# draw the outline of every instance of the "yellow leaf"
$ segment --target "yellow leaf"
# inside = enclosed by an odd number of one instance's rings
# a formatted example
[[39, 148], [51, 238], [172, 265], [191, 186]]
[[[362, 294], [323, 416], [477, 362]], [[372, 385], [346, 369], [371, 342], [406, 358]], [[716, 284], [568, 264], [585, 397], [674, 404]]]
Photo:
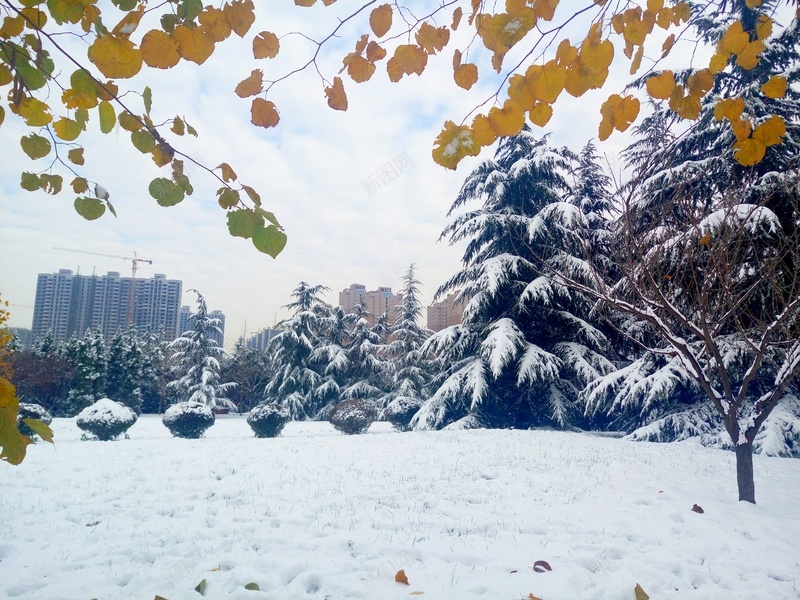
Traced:
[[762, 2], [761, 0], [746, 0], [745, 4], [748, 8], [752, 9], [760, 7]]
[[74, 148], [68, 151], [68, 160], [74, 164], [81, 166], [85, 163], [84, 154], [84, 148]]
[[666, 57], [670, 53], [673, 46], [676, 40], [675, 34], [673, 33], [668, 36], [662, 45], [662, 58]]
[[389, 4], [383, 4], [372, 10], [369, 18], [370, 26], [375, 36], [379, 38], [385, 35], [391, 28], [393, 15], [392, 6]]
[[579, 53], [577, 48], [571, 45], [568, 39], [563, 39], [559, 44], [556, 53], [556, 59], [559, 64], [566, 67], [575, 62], [578, 58]]
[[251, 70], [251, 74], [237, 85], [234, 91], [240, 98], [244, 98], [258, 94], [263, 90], [263, 73], [260, 69]]
[[750, 40], [748, 34], [743, 31], [743, 27], [741, 21], [736, 20], [730, 25], [721, 39], [718, 46], [729, 54], [738, 54], [744, 51]]
[[273, 32], [263, 31], [256, 36], [253, 41], [253, 54], [255, 59], [270, 58], [274, 58], [278, 54], [280, 47], [280, 43], [277, 37]]
[[683, 99], [677, 112], [681, 118], [689, 120], [695, 120], [698, 118], [701, 111], [701, 103], [699, 97], [692, 95], [688, 95]]
[[62, 117], [53, 124], [53, 128], [57, 136], [64, 141], [73, 141], [81, 134], [81, 126], [75, 121], [66, 117]]
[[605, 140], [610, 136], [614, 129], [621, 131], [625, 131], [636, 118], [638, 115], [640, 107], [640, 103], [638, 99], [630, 95], [623, 98], [616, 94], [612, 94], [603, 104], [600, 110], [602, 117], [599, 129], [598, 136], [601, 141]]
[[266, 128], [274, 127], [278, 124], [280, 117], [274, 103], [262, 98], [256, 98], [252, 101], [251, 108], [251, 121], [254, 125]]
[[676, 84], [674, 77], [674, 73], [670, 70], [665, 70], [660, 74], [649, 77], [646, 82], [646, 88], [649, 95], [654, 98], [659, 99], [668, 99], [675, 88]]
[[32, 443], [30, 438], [19, 433], [17, 423], [17, 419], [19, 407], [19, 400], [16, 395], [15, 387], [5, 378], [0, 377], [0, 449], [0, 459], [14, 465], [20, 464], [25, 457], [27, 445]]
[[43, 102], [35, 98], [23, 97], [19, 104], [11, 107], [14, 112], [24, 118], [26, 125], [31, 126], [43, 126], [48, 124], [52, 121], [52, 117], [49, 113], [49, 106]]
[[548, 123], [552, 116], [553, 112], [552, 106], [550, 104], [539, 102], [529, 111], [528, 115], [531, 122], [539, 127], [543, 127]]
[[545, 21], [550, 21], [553, 19], [555, 11], [559, 3], [559, 0], [534, 0], [533, 5], [533, 9], [537, 17]]
[[157, 144], [152, 152], [151, 158], [158, 167], [162, 167], [171, 162], [175, 153], [171, 148], [165, 147], [161, 144]]
[[223, 10], [210, 6], [206, 6], [202, 12], [198, 15], [198, 19], [206, 33], [212, 38], [214, 42], [222, 42], [230, 36], [232, 29], [230, 24]]
[[376, 70], [376, 66], [364, 57], [360, 56], [354, 56], [349, 62], [347, 66], [348, 74], [354, 82], [360, 83], [369, 80]]
[[686, 2], [682, 1], [673, 6], [673, 24], [677, 26], [681, 23], [687, 23], [691, 16], [691, 8]]
[[647, 10], [653, 13], [656, 13], [663, 9], [664, 5], [664, 0], [647, 0]]
[[203, 29], [198, 27], [190, 28], [184, 25], [178, 25], [173, 32], [173, 37], [178, 44], [178, 50], [180, 54], [184, 59], [189, 60], [198, 64], [202, 64], [213, 54], [215, 45], [213, 40]]
[[386, 56], [387, 53], [385, 49], [375, 42], [374, 41], [370, 41], [366, 49], [366, 56], [369, 61], [373, 63], [382, 59]]
[[232, 30], [240, 37], [244, 37], [255, 20], [254, 7], [252, 0], [233, 0], [230, 4], [226, 3], [223, 7], [223, 12]]
[[778, 99], [783, 98], [786, 94], [788, 85], [785, 77], [776, 75], [771, 77], [768, 81], [761, 86], [761, 90], [767, 98]]
[[766, 48], [765, 44], [760, 39], [747, 44], [744, 50], [738, 54], [736, 61], [737, 65], [746, 70], [750, 70], [755, 69], [759, 62], [759, 56]]
[[455, 70], [454, 75], [454, 79], [456, 84], [463, 89], [468, 90], [478, 81], [478, 70], [476, 65], [471, 63], [467, 63], [458, 66]]
[[66, 108], [72, 109], [81, 108], [87, 109], [94, 108], [98, 103], [98, 98], [96, 94], [86, 90], [81, 90], [70, 88], [63, 91], [62, 94], [62, 102]]
[[400, 80], [404, 74], [410, 74], [415, 73], [419, 75], [423, 72], [427, 64], [427, 53], [420, 47], [416, 45], [398, 45], [393, 56], [387, 63], [387, 72], [391, 81], [396, 82]]
[[476, 143], [469, 128], [463, 125], [457, 125], [451, 121], [446, 121], [443, 129], [435, 140], [432, 156], [436, 163], [448, 169], [455, 169], [462, 158], [466, 156], [476, 156], [480, 151], [480, 145]]
[[773, 22], [771, 18], [766, 15], [760, 15], [759, 18], [758, 23], [756, 26], [756, 34], [758, 40], [763, 40], [767, 38], [772, 34], [773, 26]]
[[415, 36], [418, 45], [422, 47], [428, 54], [433, 54], [442, 50], [449, 40], [450, 32], [446, 26], [436, 28], [425, 22], [420, 27]]
[[753, 138], [762, 141], [767, 147], [781, 143], [786, 133], [786, 127], [785, 122], [780, 116], [772, 115], [765, 121], [756, 127], [752, 134]]
[[643, 58], [644, 46], [639, 46], [637, 51], [632, 61], [629, 73], [633, 75], [639, 70]]
[[764, 158], [766, 151], [766, 146], [762, 140], [752, 138], [748, 138], [736, 142], [733, 147], [735, 152], [734, 156], [738, 163], [743, 166], [752, 166], [758, 163]]
[[112, 35], [128, 37], [136, 30], [143, 15], [144, 7], [145, 6], [141, 5], [127, 13], [111, 31]]
[[689, 76], [687, 80], [687, 87], [690, 94], [694, 96], [704, 97], [712, 88], [714, 83], [714, 77], [709, 69], [702, 69]]
[[222, 177], [225, 182], [232, 182], [237, 179], [237, 175], [228, 163], [222, 163], [217, 166], [221, 171]]
[[497, 135], [492, 128], [487, 117], [484, 115], [477, 115], [473, 120], [471, 127], [471, 135], [473, 140], [480, 146], [489, 146], [497, 139]]
[[0, 64], [0, 86], [6, 85], [12, 82], [13, 76], [9, 67], [5, 64]]
[[567, 68], [561, 65], [555, 60], [551, 60], [541, 67], [538, 77], [533, 84], [532, 89], [532, 93], [537, 100], [547, 103], [554, 103], [564, 88], [566, 82], [567, 72]]
[[743, 98], [724, 98], [716, 103], [714, 110], [714, 115], [716, 120], [719, 121], [726, 118], [732, 121], [738, 120], [742, 113], [745, 107], [745, 103]]
[[298, 6], [305, 7], [309, 7], [313, 6], [316, 2], [316, 0], [294, 0], [296, 5]]
[[112, 79], [133, 77], [141, 70], [143, 62], [142, 53], [128, 38], [106, 35], [95, 40], [89, 48], [88, 57], [97, 67], [104, 76]]
[[178, 64], [181, 58], [176, 41], [166, 33], [160, 30], [151, 30], [144, 35], [141, 42], [141, 47], [142, 57], [145, 63], [150, 67], [164, 69], [170, 68]]
[[19, 13], [24, 17], [26, 26], [31, 29], [37, 29], [41, 30], [47, 23], [47, 14], [33, 7], [25, 8]]
[[644, 20], [632, 20], [626, 24], [623, 34], [623, 38], [628, 44], [635, 45], [639, 45], [643, 44], [648, 33], [648, 27]]
[[20, 15], [13, 17], [4, 17], [2, 27], [0, 27], [0, 39], [7, 39], [16, 37], [23, 32], [25, 24], [25, 19]]
[[461, 19], [463, 15], [463, 11], [461, 7], [458, 7], [454, 10], [452, 19], [451, 28], [452, 30], [456, 30], [460, 23]]
[[711, 242], [712, 237], [710, 232], [706, 232], [698, 241], [699, 246], [700, 245], [707, 245]]
[[333, 86], [324, 89], [328, 104], [332, 109], [337, 110], [346, 111], [348, 107], [347, 97], [340, 77], [334, 77]]
[[101, 11], [96, 5], [88, 5], [86, 8], [80, 20], [82, 30], [87, 33], [90, 32], [94, 24], [101, 16]]
[[728, 60], [730, 56], [729, 54], [722, 52], [717, 52], [711, 57], [709, 64], [709, 69], [712, 74], [716, 74], [724, 70], [727, 65]]
[[488, 116], [489, 124], [498, 136], [513, 136], [520, 132], [524, 126], [525, 112], [520, 104], [512, 99], [507, 99], [502, 108], [498, 107], [494, 107], [489, 111]]
[[635, 600], [649, 600], [649, 596], [639, 584], [637, 583], [634, 590], [635, 594]]
[[670, 109], [674, 112], [678, 112], [681, 108], [684, 98], [684, 86], [675, 86], [671, 94], [670, 95], [668, 104]]
[[[536, 23], [537, 17], [533, 10], [529, 8], [522, 1], [516, 4], [506, 5], [509, 13], [485, 14], [479, 14], [476, 19], [476, 31], [481, 38], [486, 48], [494, 52], [493, 65], [496, 71], [501, 71], [502, 59], [509, 50], [532, 30]], [[513, 12], [509, 9], [513, 6]]]
[[579, 53], [579, 57], [582, 63], [590, 70], [596, 72], [606, 72], [613, 61], [614, 53], [614, 45], [607, 39], [602, 41], [586, 43], [588, 39], [582, 45]]
[[737, 119], [731, 121], [732, 130], [737, 141], [742, 141], [748, 138], [752, 132], [752, 128], [749, 120]]

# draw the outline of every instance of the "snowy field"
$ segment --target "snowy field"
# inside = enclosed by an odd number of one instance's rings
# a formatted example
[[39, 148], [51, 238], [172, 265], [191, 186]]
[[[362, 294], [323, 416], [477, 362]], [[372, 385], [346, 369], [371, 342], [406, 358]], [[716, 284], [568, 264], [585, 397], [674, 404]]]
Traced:
[[[131, 428], [129, 441], [83, 442], [73, 420], [55, 419], [56, 447], [39, 443], [20, 467], [0, 466], [0, 598], [51, 600], [152, 600], [157, 594], [169, 600], [201, 598], [194, 588], [205, 579], [207, 598], [264, 599], [481, 599], [524, 600], [532, 594], [545, 600], [607, 599], [634, 600], [634, 586], [639, 583], [652, 599], [777, 600], [800, 598], [800, 460], [755, 457], [757, 506], [737, 502], [733, 454], [690, 443], [659, 445], [551, 431], [464, 431], [396, 433], [380, 422], [365, 435], [349, 437], [337, 433], [326, 423], [289, 423], [281, 439], [254, 439], [243, 417], [222, 416], [202, 440], [172, 439], [158, 418], [145, 416]], [[546, 560], [553, 570], [538, 574], [532, 565]], [[404, 569], [410, 585], [394, 582], [399, 569]], [[245, 589], [247, 583], [257, 583], [259, 592]]]

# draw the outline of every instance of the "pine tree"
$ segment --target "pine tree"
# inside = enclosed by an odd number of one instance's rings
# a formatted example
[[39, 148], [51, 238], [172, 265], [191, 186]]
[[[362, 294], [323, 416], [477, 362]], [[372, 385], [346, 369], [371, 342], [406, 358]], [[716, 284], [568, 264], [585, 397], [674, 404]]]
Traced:
[[240, 412], [248, 412], [263, 400], [265, 387], [269, 381], [270, 364], [267, 353], [247, 346], [243, 338], [238, 339], [232, 353], [222, 365], [222, 378], [237, 383], [236, 388], [230, 392], [229, 396]]
[[122, 403], [134, 410], [137, 414], [141, 413], [142, 401], [141, 387], [143, 374], [144, 358], [143, 350], [137, 337], [132, 329], [118, 331], [111, 340], [108, 348], [107, 371], [105, 385], [105, 396]]
[[[361, 399], [376, 402], [384, 393], [387, 366], [383, 354], [384, 341], [380, 333], [381, 325], [377, 329], [370, 325], [368, 318], [369, 314], [364, 304], [356, 304], [347, 316], [347, 321], [350, 325], [345, 346], [345, 354], [347, 358], [348, 368], [343, 374], [343, 382], [339, 400]], [[376, 323], [382, 324], [383, 320], [379, 318]]]
[[190, 290], [197, 294], [198, 311], [192, 317], [192, 329], [170, 343], [169, 348], [175, 351], [171, 359], [174, 365], [174, 371], [178, 379], [168, 384], [167, 388], [175, 392], [179, 402], [193, 401], [201, 403], [212, 408], [218, 407], [228, 409], [235, 408], [226, 395], [236, 384], [232, 382], [221, 383], [220, 374], [220, 358], [225, 354], [212, 335], [220, 332], [218, 319], [209, 317], [205, 299], [197, 290]]
[[74, 416], [84, 409], [105, 396], [105, 385], [107, 370], [107, 355], [103, 336], [98, 330], [88, 329], [80, 339], [72, 338], [66, 346], [66, 358], [72, 364], [73, 375], [66, 403], [66, 411], [69, 416]]
[[278, 324], [283, 331], [270, 340], [267, 351], [271, 362], [272, 376], [265, 390], [265, 400], [270, 403], [282, 404], [288, 408], [294, 421], [320, 418], [319, 412], [329, 406], [329, 398], [320, 399], [315, 393], [325, 380], [319, 365], [311, 357], [319, 343], [320, 321], [327, 311], [320, 295], [329, 289], [320, 285], [312, 286], [305, 282], [300, 282], [292, 294], [294, 301], [284, 307], [294, 312], [292, 316]]
[[432, 376], [430, 362], [423, 356], [421, 348], [433, 332], [418, 324], [423, 312], [419, 294], [420, 281], [416, 278], [415, 265], [411, 264], [401, 279], [403, 284], [399, 292], [402, 298], [390, 329], [390, 339], [385, 351], [389, 358], [391, 380], [388, 393], [382, 398], [381, 403], [385, 409], [395, 404], [393, 410], [403, 408], [410, 411], [413, 406], [420, 407], [429, 396], [429, 386]]
[[[585, 383], [612, 369], [602, 352], [608, 340], [588, 318], [593, 303], [555, 280], [553, 274], [562, 271], [583, 279], [586, 268], [582, 241], [591, 234], [584, 210], [594, 215], [591, 202], [600, 202], [580, 192], [573, 194], [567, 179], [575, 156], [568, 151], [551, 149], [546, 139], [536, 139], [527, 129], [517, 136], [502, 139], [493, 160], [485, 161], [469, 175], [447, 216], [475, 200], [483, 201], [481, 207], [456, 216], [441, 235], [452, 243], [466, 241], [462, 270], [440, 287], [436, 297], [457, 290], [457, 300], [465, 303], [462, 324], [439, 332], [426, 343], [425, 350], [434, 355], [439, 372], [438, 388], [414, 418], [415, 428], [438, 428], [463, 418], [462, 426], [523, 427], [550, 425], [564, 428], [579, 423], [583, 412], [576, 394]], [[587, 206], [575, 205], [576, 197]]]
[[167, 406], [178, 401], [173, 392], [167, 389], [167, 384], [174, 380], [170, 362], [172, 353], [163, 337], [163, 332], [155, 332], [148, 330], [142, 336], [139, 341], [142, 351], [142, 364], [141, 368], [142, 376], [140, 390], [142, 401], [141, 407], [143, 413], [158, 414], [162, 413]]

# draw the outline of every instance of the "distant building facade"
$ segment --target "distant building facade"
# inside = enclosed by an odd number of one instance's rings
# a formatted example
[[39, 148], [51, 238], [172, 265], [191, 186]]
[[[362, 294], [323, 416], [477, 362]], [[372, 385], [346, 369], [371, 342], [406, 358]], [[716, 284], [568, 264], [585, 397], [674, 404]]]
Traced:
[[395, 308], [401, 304], [402, 300], [402, 295], [392, 293], [392, 287], [380, 287], [376, 290], [371, 291], [367, 291], [365, 286], [358, 283], [354, 283], [348, 288], [339, 293], [339, 304], [346, 312], [350, 312], [354, 306], [362, 302], [365, 304], [367, 311], [371, 314], [368, 318], [371, 325], [374, 325], [378, 317], [385, 313], [389, 315], [390, 323], [394, 321], [395, 316]]
[[454, 325], [460, 324], [462, 320], [464, 307], [462, 302], [456, 302], [457, 292], [453, 292], [444, 299], [427, 307], [427, 328], [437, 332]]
[[81, 337], [88, 328], [99, 330], [107, 342], [121, 329], [131, 326], [141, 334], [148, 329], [154, 331], [164, 331], [165, 339], [172, 340], [177, 336], [180, 301], [182, 293], [182, 280], [168, 280], [164, 274], [156, 274], [153, 278], [133, 280], [129, 277], [121, 277], [118, 272], [110, 272], [105, 276], [73, 274], [72, 270], [62, 269], [57, 273], [38, 275], [32, 329], [32, 337], [34, 342], [51, 330], [56, 340], [63, 341], [73, 336]]
[[282, 329], [265, 328], [252, 334], [248, 339], [246, 343], [247, 347], [261, 351], [265, 350], [270, 340], [283, 331]]

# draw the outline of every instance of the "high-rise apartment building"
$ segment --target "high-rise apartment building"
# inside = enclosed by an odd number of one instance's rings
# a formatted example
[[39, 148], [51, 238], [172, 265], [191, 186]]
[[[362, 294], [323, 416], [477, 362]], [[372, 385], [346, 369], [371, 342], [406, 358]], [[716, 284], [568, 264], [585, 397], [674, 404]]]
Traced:
[[367, 311], [371, 314], [368, 318], [371, 325], [374, 325], [378, 317], [385, 313], [389, 315], [390, 323], [394, 321], [396, 315], [394, 310], [402, 301], [402, 294], [392, 294], [392, 287], [380, 287], [376, 290], [370, 291], [366, 291], [366, 287], [362, 284], [354, 283], [348, 288], [339, 293], [339, 304], [346, 312], [350, 312], [355, 305], [361, 302], [365, 304]]
[[462, 319], [464, 306], [462, 302], [456, 302], [457, 292], [453, 292], [444, 299], [427, 307], [427, 328], [437, 332], [450, 326], [460, 324]]
[[265, 350], [269, 341], [284, 330], [281, 329], [265, 328], [252, 334], [248, 339], [246, 343], [247, 347], [261, 351]]
[[51, 330], [56, 340], [65, 340], [73, 336], [82, 336], [87, 329], [92, 328], [99, 330], [108, 342], [119, 329], [132, 325], [138, 332], [151, 331], [164, 331], [165, 339], [170, 340], [176, 338], [178, 325], [178, 313], [182, 291], [182, 282], [178, 280], [168, 280], [164, 274], [156, 274], [153, 278], [133, 280], [116, 272], [110, 272], [104, 276], [74, 274], [71, 270], [63, 269], [53, 274], [39, 274], [33, 315], [32, 336], [34, 341]]

